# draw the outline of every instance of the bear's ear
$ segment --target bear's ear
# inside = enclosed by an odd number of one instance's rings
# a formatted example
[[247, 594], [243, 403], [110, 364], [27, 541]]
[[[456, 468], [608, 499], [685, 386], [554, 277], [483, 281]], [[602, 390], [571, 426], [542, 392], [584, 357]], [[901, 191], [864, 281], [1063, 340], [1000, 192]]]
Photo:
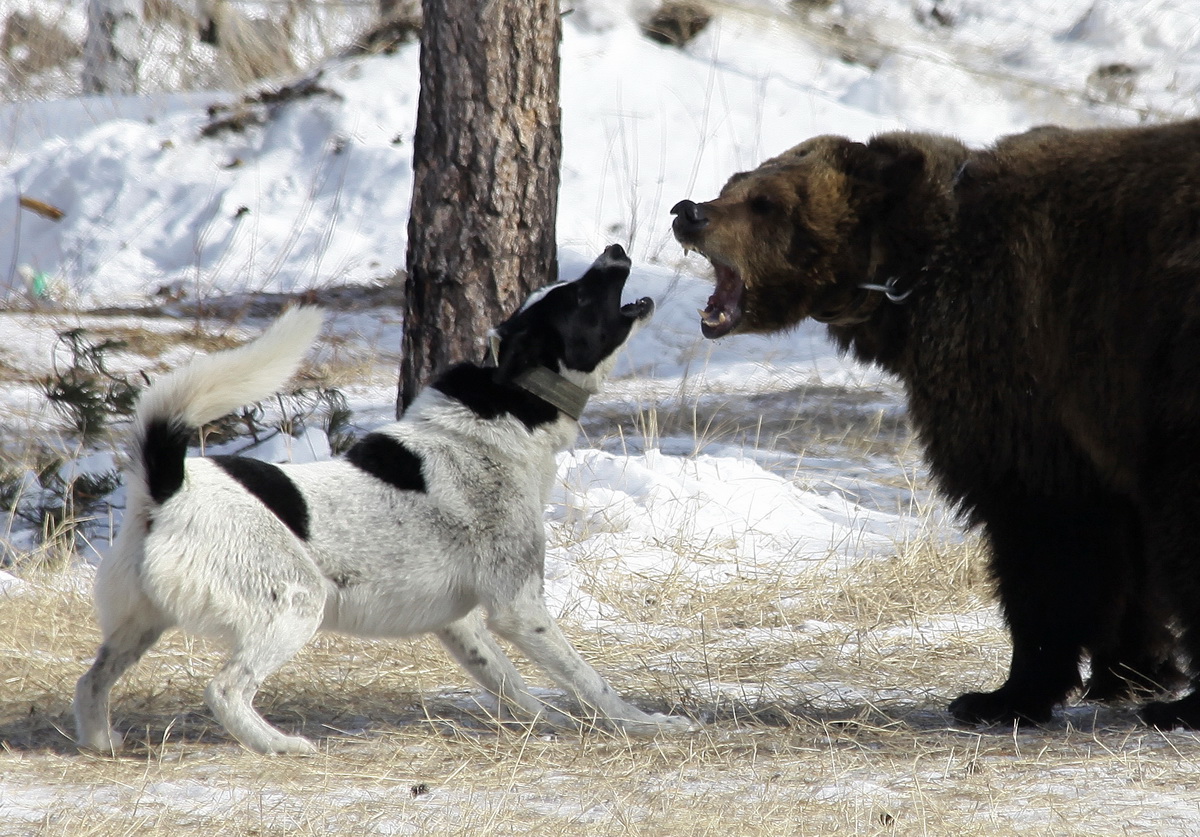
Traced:
[[852, 142], [845, 149], [845, 171], [850, 177], [876, 187], [887, 195], [898, 196], [906, 193], [925, 168], [925, 155], [920, 150], [903, 146], [892, 137], [873, 138], [868, 144]]

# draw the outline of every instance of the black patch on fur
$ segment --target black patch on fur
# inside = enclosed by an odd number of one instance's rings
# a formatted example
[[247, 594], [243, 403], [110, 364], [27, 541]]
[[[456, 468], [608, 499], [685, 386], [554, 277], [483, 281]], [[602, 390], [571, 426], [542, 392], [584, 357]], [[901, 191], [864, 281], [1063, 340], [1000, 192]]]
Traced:
[[398, 440], [381, 433], [370, 433], [358, 442], [347, 452], [346, 459], [357, 468], [401, 490], [426, 492], [427, 488], [422, 471], [423, 459]]
[[449, 370], [438, 378], [432, 385], [437, 390], [461, 403], [482, 419], [492, 420], [505, 415], [510, 415], [519, 420], [531, 431], [541, 425], [554, 422], [559, 414], [557, 408], [537, 397], [513, 385], [495, 382], [493, 372], [470, 364], [463, 364]]
[[309, 514], [306, 502], [295, 485], [278, 466], [258, 460], [234, 456], [213, 456], [211, 460], [257, 498], [299, 538], [307, 541], [309, 537]]
[[626, 251], [616, 244], [609, 246], [580, 279], [556, 284], [537, 292], [517, 312], [494, 329], [493, 335], [497, 340], [493, 369], [463, 363], [440, 374], [431, 386], [461, 403], [485, 421], [511, 415], [531, 430], [558, 420], [560, 409], [514, 384], [528, 371], [540, 366], [557, 374], [561, 369], [590, 373], [622, 347], [635, 324], [651, 315], [654, 303], [648, 297], [623, 306], [620, 298], [631, 267]]
[[621, 298], [631, 263], [620, 245], [610, 245], [581, 278], [553, 286], [494, 329], [500, 340], [494, 377], [499, 383], [510, 383], [531, 367], [541, 365], [553, 371], [563, 368], [583, 372], [591, 372], [621, 347], [636, 322], [652, 310], [652, 301], [646, 298], [622, 307]]
[[153, 501], [160, 505], [168, 500], [181, 488], [184, 478], [184, 462], [191, 430], [180, 422], [159, 418], [148, 422], [141, 444], [141, 455], [145, 470], [148, 490]]

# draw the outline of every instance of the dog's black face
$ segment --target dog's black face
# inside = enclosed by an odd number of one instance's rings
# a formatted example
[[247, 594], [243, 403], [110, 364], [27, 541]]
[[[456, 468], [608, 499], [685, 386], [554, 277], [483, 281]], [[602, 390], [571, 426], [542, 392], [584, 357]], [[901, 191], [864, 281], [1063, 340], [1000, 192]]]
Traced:
[[[604, 377], [618, 352], [637, 328], [652, 316], [655, 304], [647, 297], [622, 306], [621, 295], [632, 264], [622, 247], [614, 244], [609, 246], [580, 279], [553, 285], [535, 292], [515, 315], [495, 329], [495, 337], [499, 339], [497, 381], [508, 381], [537, 364], [559, 373], [575, 372]], [[599, 380], [590, 383], [598, 387]]]
[[[494, 369], [468, 363], [455, 366], [434, 380], [433, 388], [461, 403], [485, 421], [507, 414], [518, 419], [531, 429], [556, 422], [563, 412], [576, 418], [588, 395], [599, 391], [625, 342], [653, 315], [654, 303], [647, 297], [623, 306], [620, 299], [630, 268], [630, 260], [620, 246], [611, 244], [580, 279], [549, 286], [533, 293], [515, 314], [490, 332]], [[566, 380], [569, 402], [529, 389], [529, 375], [537, 373], [539, 367]]]

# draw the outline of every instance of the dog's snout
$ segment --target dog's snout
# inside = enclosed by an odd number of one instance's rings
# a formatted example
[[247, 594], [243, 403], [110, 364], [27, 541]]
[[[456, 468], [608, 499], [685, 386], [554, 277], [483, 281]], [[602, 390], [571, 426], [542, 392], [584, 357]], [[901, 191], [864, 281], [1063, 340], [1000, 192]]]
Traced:
[[604, 250], [604, 255], [612, 261], [629, 261], [628, 256], [622, 245], [613, 243]]
[[683, 200], [672, 206], [671, 214], [675, 216], [673, 228], [677, 235], [697, 232], [705, 227], [709, 220], [706, 216], [701, 206], [690, 200]]

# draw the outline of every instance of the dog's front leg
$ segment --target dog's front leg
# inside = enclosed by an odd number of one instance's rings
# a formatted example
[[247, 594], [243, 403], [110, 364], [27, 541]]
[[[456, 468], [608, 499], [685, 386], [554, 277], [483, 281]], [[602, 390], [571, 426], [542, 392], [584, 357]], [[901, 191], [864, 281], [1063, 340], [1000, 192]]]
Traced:
[[647, 713], [621, 699], [607, 682], [582, 658], [562, 633], [545, 607], [540, 580], [525, 586], [512, 602], [492, 609], [487, 624], [500, 635], [512, 642], [533, 661], [546, 670], [559, 686], [567, 690], [585, 709], [625, 734], [636, 736], [649, 736], [690, 731], [696, 727], [688, 718], [657, 713]]
[[472, 677], [489, 693], [500, 701], [501, 722], [511, 719], [506, 710], [514, 709], [523, 716], [523, 720], [544, 721], [560, 728], [578, 727], [569, 717], [555, 710], [531, 694], [520, 674], [503, 650], [496, 643], [484, 626], [481, 611], [477, 608], [466, 616], [438, 630], [436, 634], [447, 650]]

